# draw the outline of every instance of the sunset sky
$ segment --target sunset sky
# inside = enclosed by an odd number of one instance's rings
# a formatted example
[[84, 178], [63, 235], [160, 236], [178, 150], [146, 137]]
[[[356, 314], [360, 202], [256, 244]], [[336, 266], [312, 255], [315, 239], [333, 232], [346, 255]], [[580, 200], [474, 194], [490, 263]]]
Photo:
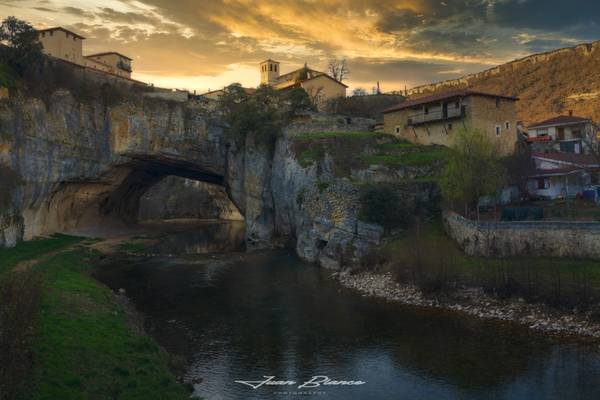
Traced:
[[204, 91], [218, 88], [236, 81], [252, 88], [259, 82], [258, 62], [269, 57], [281, 61], [283, 72], [298, 68], [306, 62], [315, 69], [324, 69], [330, 58], [347, 58], [350, 70], [349, 86], [370, 89], [379, 79], [383, 92], [453, 78], [533, 53], [600, 39], [600, 1], [596, 0], [322, 0], [279, 0], [275, 1], [249, 0], [0, 0], [0, 17], [12, 15], [29, 21], [37, 28], [62, 26], [85, 36], [84, 54], [109, 50], [119, 51], [133, 58], [134, 78], [160, 86]]

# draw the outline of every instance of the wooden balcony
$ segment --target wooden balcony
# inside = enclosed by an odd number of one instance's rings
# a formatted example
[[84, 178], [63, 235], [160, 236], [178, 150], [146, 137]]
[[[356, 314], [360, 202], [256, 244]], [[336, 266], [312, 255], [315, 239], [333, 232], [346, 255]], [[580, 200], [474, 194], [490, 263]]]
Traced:
[[422, 112], [417, 114], [414, 114], [409, 117], [407, 121], [407, 126], [415, 126], [428, 123], [437, 122], [442, 122], [448, 120], [460, 118], [464, 118], [466, 114], [466, 106], [463, 105], [461, 108], [450, 108], [446, 110], [442, 110], [432, 111], [426, 114]]

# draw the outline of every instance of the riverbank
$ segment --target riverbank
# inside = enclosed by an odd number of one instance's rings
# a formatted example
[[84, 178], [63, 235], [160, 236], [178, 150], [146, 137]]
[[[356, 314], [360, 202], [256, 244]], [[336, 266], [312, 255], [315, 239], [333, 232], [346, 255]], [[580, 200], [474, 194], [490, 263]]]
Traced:
[[600, 324], [591, 320], [590, 312], [582, 312], [568, 313], [540, 304], [530, 304], [521, 299], [508, 298], [504, 300], [485, 294], [481, 288], [458, 288], [450, 294], [435, 297], [427, 296], [415, 285], [397, 283], [390, 272], [381, 274], [370, 272], [361, 272], [356, 274], [342, 273], [332, 274], [344, 287], [356, 290], [365, 295], [380, 298], [410, 306], [425, 307], [449, 310], [484, 319], [491, 319], [517, 323], [533, 330], [552, 334], [573, 335], [595, 338], [600, 338]]
[[[13, 349], [3, 345], [0, 358], [10, 361], [3, 365], [8, 370], [0, 384], [13, 398], [36, 399], [122, 398], [131, 399], [182, 399], [190, 397], [188, 391], [177, 382], [170, 370], [170, 357], [149, 337], [140, 333], [138, 323], [132, 320], [130, 311], [114, 292], [90, 276], [91, 263], [101, 255], [96, 251], [87, 248], [93, 241], [64, 236], [24, 243], [13, 249], [0, 250], [0, 258], [13, 260], [2, 264], [2, 298], [7, 301], [0, 304], [3, 326], [17, 326], [21, 329], [5, 329], [1, 331], [3, 343], [23, 343], [20, 347]], [[26, 305], [30, 313], [22, 319], [23, 298], [31, 300]], [[26, 285], [31, 279], [40, 285]], [[17, 265], [26, 266], [15, 271]]]

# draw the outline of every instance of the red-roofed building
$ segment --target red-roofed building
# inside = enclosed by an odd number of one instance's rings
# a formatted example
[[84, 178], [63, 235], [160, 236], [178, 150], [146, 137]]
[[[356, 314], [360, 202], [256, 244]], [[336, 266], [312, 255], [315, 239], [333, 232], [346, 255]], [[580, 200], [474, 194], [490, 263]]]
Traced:
[[517, 124], [516, 103], [519, 98], [465, 89], [461, 89], [408, 100], [384, 110], [384, 128], [385, 132], [407, 139], [415, 143], [424, 144], [437, 144], [451, 146], [456, 131], [463, 128], [469, 128], [478, 130], [484, 133], [496, 144], [499, 153], [504, 154], [513, 153], [517, 139]]
[[534, 151], [546, 151], [550, 150], [573, 153], [589, 153], [597, 144], [597, 132], [591, 119], [569, 115], [567, 116], [559, 116], [532, 124], [528, 128], [528, 137], [527, 142], [531, 144]]

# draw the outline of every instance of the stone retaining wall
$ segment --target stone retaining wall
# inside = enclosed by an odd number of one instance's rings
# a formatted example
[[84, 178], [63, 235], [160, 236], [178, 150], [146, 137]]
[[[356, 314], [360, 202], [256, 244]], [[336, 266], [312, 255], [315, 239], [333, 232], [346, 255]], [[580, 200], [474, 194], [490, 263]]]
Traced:
[[479, 222], [467, 219], [453, 212], [445, 212], [443, 217], [445, 229], [449, 236], [453, 238], [465, 252], [470, 255], [501, 257], [519, 256], [564, 257], [592, 259], [600, 259], [600, 223], [592, 222], [547, 222], [533, 221], [511, 222]]

